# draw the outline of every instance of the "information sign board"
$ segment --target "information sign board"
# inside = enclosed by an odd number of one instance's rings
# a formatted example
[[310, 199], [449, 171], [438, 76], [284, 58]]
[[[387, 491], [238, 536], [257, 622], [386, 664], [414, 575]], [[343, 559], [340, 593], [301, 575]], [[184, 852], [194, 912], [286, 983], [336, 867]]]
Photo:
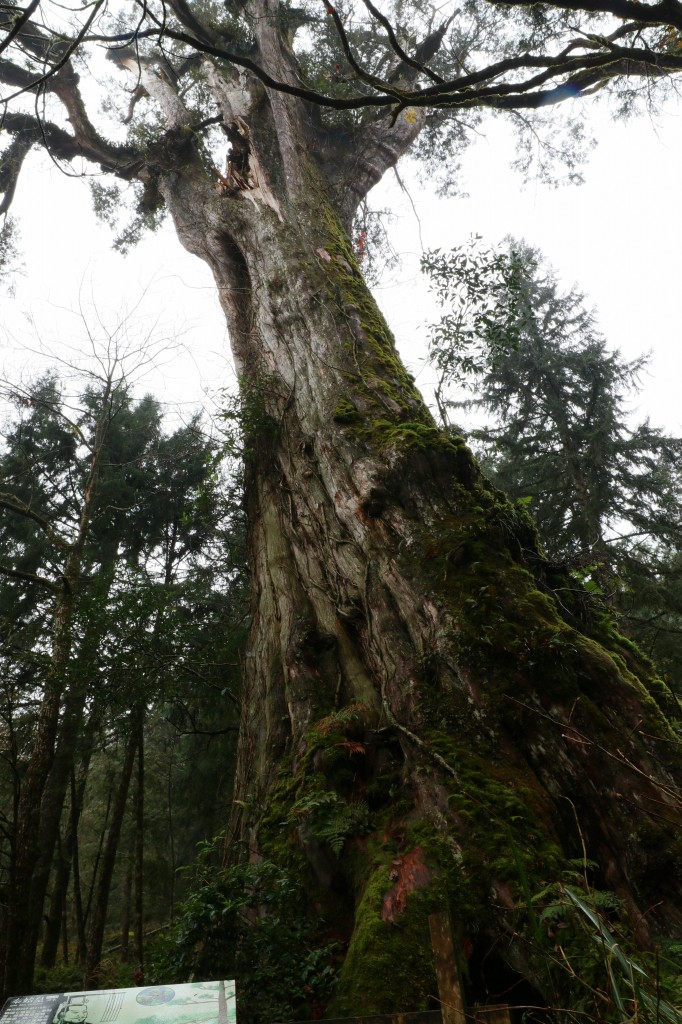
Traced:
[[0, 1024], [236, 1024], [235, 981], [208, 982], [127, 989], [102, 990], [9, 998], [0, 1012]]

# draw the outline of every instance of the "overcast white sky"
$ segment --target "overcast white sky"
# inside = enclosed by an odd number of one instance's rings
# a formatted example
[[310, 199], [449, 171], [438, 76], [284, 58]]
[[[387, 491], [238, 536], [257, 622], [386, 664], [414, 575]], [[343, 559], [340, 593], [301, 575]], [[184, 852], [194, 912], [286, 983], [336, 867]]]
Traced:
[[[654, 123], [645, 118], [626, 124], [612, 122], [606, 113], [600, 116], [597, 131], [600, 143], [585, 169], [586, 185], [552, 190], [535, 181], [523, 188], [520, 177], [508, 168], [514, 151], [502, 122], [493, 123], [465, 159], [461, 188], [469, 198], [440, 200], [415, 186], [410, 189], [421, 223], [421, 238], [426, 247], [450, 248], [476, 232], [494, 244], [510, 233], [542, 249], [567, 288], [576, 282], [598, 309], [603, 334], [630, 359], [652, 348], [652, 367], [638, 402], [639, 412], [674, 433], [682, 431], [679, 385], [682, 363], [679, 341], [679, 198], [682, 145], [679, 108], [672, 107]], [[25, 273], [17, 278], [15, 298], [1, 297], [0, 371], [11, 380], [34, 372], [36, 339], [53, 350], [86, 344], [79, 308], [96, 325], [95, 307], [102, 321], [112, 327], [134, 308], [129, 331], [140, 336], [153, 331], [157, 338], [182, 337], [185, 353], [166, 361], [142, 384], [170, 404], [178, 403], [188, 412], [202, 402], [203, 389], [213, 390], [231, 379], [224, 325], [208, 269], [181, 249], [169, 224], [124, 258], [112, 251], [110, 230], [97, 226], [89, 206], [89, 192], [83, 181], [62, 176], [43, 156], [35, 156], [32, 173], [25, 176], [14, 205], [21, 224]], [[376, 205], [394, 205], [398, 218], [393, 230], [394, 245], [404, 256], [402, 267], [383, 282], [376, 293], [412, 371], [420, 374], [425, 347], [425, 322], [433, 315], [425, 284], [419, 273], [420, 236], [414, 212], [389, 173]], [[418, 379], [426, 385], [431, 372], [424, 370]]]

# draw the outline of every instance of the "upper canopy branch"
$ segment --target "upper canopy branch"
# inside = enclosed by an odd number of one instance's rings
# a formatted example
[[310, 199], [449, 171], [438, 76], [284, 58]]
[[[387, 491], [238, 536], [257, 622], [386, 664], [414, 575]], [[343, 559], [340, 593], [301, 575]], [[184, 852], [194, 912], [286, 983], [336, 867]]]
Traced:
[[75, 101], [72, 123], [76, 129], [73, 135], [56, 125], [33, 114], [6, 112], [2, 118], [2, 128], [13, 137], [9, 146], [0, 153], [0, 214], [7, 213], [13, 199], [22, 165], [27, 154], [34, 145], [42, 145], [53, 159], [69, 162], [79, 157], [83, 157], [97, 164], [104, 170], [126, 180], [132, 179], [142, 167], [143, 162], [139, 154], [130, 147], [115, 146], [101, 139], [94, 131], [81, 130], [88, 124], [87, 119], [80, 122]]
[[[589, 51], [569, 58], [565, 50], [557, 55], [541, 54], [534, 56], [528, 53], [491, 64], [474, 73], [422, 88], [397, 88], [372, 76], [362, 76], [366, 82], [371, 77], [376, 93], [372, 95], [360, 94], [344, 97], [330, 96], [313, 89], [274, 78], [255, 61], [243, 55], [234, 53], [222, 47], [197, 41], [184, 32], [168, 28], [167, 37], [192, 46], [204, 53], [240, 66], [251, 72], [270, 89], [294, 96], [320, 106], [338, 110], [348, 110], [369, 107], [442, 107], [468, 105], [476, 98], [471, 88], [479, 84], [488, 83], [506, 73], [531, 68], [546, 68], [550, 77], [571, 76], [580, 70], [605, 69], [617, 59], [630, 61], [632, 74], [659, 74], [682, 70], [682, 60], [678, 54], [654, 51], [648, 46], [616, 48], [608, 39], [603, 40], [604, 52], [594, 53], [596, 38], [574, 40], [569, 46], [573, 49], [581, 46]], [[526, 93], [536, 80], [507, 84], [507, 92]], [[542, 106], [545, 96], [538, 92], [536, 106]]]
[[21, 14], [15, 18], [13, 24], [4, 40], [0, 41], [0, 54], [5, 49], [19, 36], [23, 29], [39, 6], [42, 0], [32, 0]]
[[[55, 39], [35, 27], [34, 23], [26, 21], [18, 33], [19, 37], [28, 44], [33, 53], [44, 61], [46, 66], [46, 71], [34, 79], [30, 87], [34, 91], [56, 75], [68, 62], [83, 42], [106, 0], [94, 0], [92, 7], [84, 23], [76, 36], [69, 40], [59, 40], [57, 58], [52, 60], [52, 51], [55, 44]], [[7, 102], [27, 90], [22, 87], [13, 95], [2, 97], [3, 102]]]
[[55, 593], [61, 593], [64, 589], [64, 582], [58, 584], [42, 576], [0, 564], [0, 575], [2, 575], [28, 582], [41, 586]]
[[[568, 10], [577, 10], [600, 14], [605, 13], [637, 22], [641, 25], [652, 25], [673, 26], [682, 30], [682, 4], [675, 0], [662, 0], [655, 4], [642, 3], [637, 0], [561, 0], [559, 6]], [[504, 4], [504, 6], [529, 7], [534, 5], [530, 0], [489, 0], [493, 3]]]
[[[157, 7], [144, 0], [136, 0], [137, 24], [127, 33], [102, 31], [105, 0], [95, 0], [87, 7], [79, 31], [71, 40], [36, 23], [40, 9], [38, 0], [30, 0], [23, 9], [10, 2], [0, 9], [0, 34], [17, 55], [15, 60], [0, 60], [0, 81], [12, 89], [5, 102], [20, 93], [50, 93], [63, 102], [71, 132], [30, 114], [7, 114], [3, 126], [13, 134], [25, 133], [0, 156], [0, 182], [5, 194], [0, 213], [9, 207], [23, 157], [34, 142], [41, 142], [56, 159], [83, 156], [124, 179], [140, 174], [145, 158], [133, 148], [109, 143], [89, 120], [70, 58], [84, 42], [106, 42], [117, 59], [138, 76], [138, 94], [143, 87], [162, 105], [169, 126], [213, 123], [203, 109], [197, 118], [178, 83], [202, 54], [217, 60], [216, 73], [225, 77], [225, 63], [242, 70], [244, 89], [256, 80], [268, 89], [271, 106], [287, 106], [286, 117], [276, 117], [278, 125], [287, 125], [291, 138], [279, 140], [283, 158], [290, 149], [288, 181], [295, 181], [296, 152], [317, 131], [308, 104], [337, 111], [375, 109], [376, 116], [344, 129], [343, 139], [335, 141], [326, 126], [317, 140], [320, 161], [347, 214], [420, 133], [425, 108], [464, 109], [475, 107], [537, 109], [595, 89], [615, 78], [640, 75], [657, 77], [682, 70], [682, 45], [677, 45], [670, 26], [682, 25], [682, 2], [663, 0], [648, 6], [639, 0], [563, 0], [553, 8], [607, 15], [609, 35], [593, 32], [594, 18], [568, 32], [563, 19], [547, 18], [533, 51], [517, 51], [486, 64], [481, 41], [490, 29], [488, 6], [484, 6], [481, 23], [472, 22], [470, 39], [463, 35], [462, 51], [450, 55], [458, 73], [446, 75], [447, 54], [439, 56], [438, 74], [428, 66], [440, 51], [454, 12], [407, 53], [404, 38], [373, 0], [361, 0], [368, 13], [362, 25], [381, 26], [388, 39], [376, 41], [375, 57], [367, 58], [362, 39], [331, 3], [325, 8], [350, 74], [308, 72], [302, 52], [299, 65], [292, 42], [300, 18], [287, 28], [292, 11], [277, 0], [250, 0], [232, 5], [223, 23], [210, 21], [188, 0], [159, 0]], [[527, 0], [509, 0], [508, 6], [531, 6]], [[509, 54], [510, 40], [506, 36], [499, 44]], [[611, 16], [629, 19], [614, 28]], [[396, 55], [386, 72], [386, 53]], [[495, 49], [486, 40], [485, 49], [494, 55]], [[651, 28], [661, 25], [660, 38]]]
[[373, 16], [385, 29], [391, 46], [397, 55], [404, 64], [425, 75], [435, 82], [443, 83], [443, 78], [434, 72], [423, 63], [415, 59], [407, 54], [398, 41], [393, 27], [389, 19], [369, 0], [362, 0], [363, 3]]
[[[613, 38], [582, 34], [565, 44], [558, 54], [527, 53], [485, 66], [471, 73], [445, 79], [431, 70], [422, 58], [432, 36], [437, 50], [443, 35], [443, 26], [421, 43], [411, 57], [400, 44], [389, 19], [369, 0], [362, 3], [386, 30], [391, 47], [412, 77], [398, 81], [371, 73], [354, 53], [343, 23], [333, 4], [326, 8], [336, 27], [343, 52], [356, 78], [368, 91], [355, 90], [345, 95], [331, 95], [319, 88], [282, 75], [256, 58], [253, 47], [238, 46], [235, 35], [227, 29], [216, 29], [200, 20], [185, 0], [167, 0], [169, 20], [164, 3], [161, 17], [145, 4], [138, 27], [129, 33], [90, 33], [104, 0], [96, 0], [77, 36], [71, 40], [51, 38], [30, 20], [36, 0], [32, 0], [18, 19], [0, 15], [0, 29], [8, 29], [0, 49], [18, 37], [47, 64], [42, 75], [33, 79], [15, 77], [16, 89], [34, 89], [63, 67], [81, 42], [95, 41], [113, 43], [153, 37], [176, 43], [246, 69], [269, 88], [323, 107], [340, 110], [393, 106], [461, 106], [463, 91], [502, 75], [528, 68], [548, 68], [555, 77], [573, 75], [578, 71], [592, 69], [601, 55], [601, 67], [613, 46]], [[682, 4], [675, 0], [664, 0], [652, 6], [633, 0], [561, 0], [562, 9], [609, 14], [629, 19], [628, 32], [654, 25], [682, 27]], [[659, 72], [680, 70], [676, 54], [654, 49], [645, 43], [618, 55], [633, 61], [636, 66]], [[412, 83], [420, 74], [431, 79], [431, 84], [423, 89]], [[505, 6], [529, 7], [528, 0], [510, 0]], [[519, 95], [529, 92], [529, 83], [519, 84]], [[513, 94], [517, 83], [506, 83], [506, 94]], [[151, 29], [144, 28], [144, 20], [154, 23]], [[619, 28], [618, 36], [625, 34], [625, 27]], [[472, 97], [466, 96], [465, 105], [470, 105]], [[542, 105], [543, 97], [538, 96], [537, 105]]]

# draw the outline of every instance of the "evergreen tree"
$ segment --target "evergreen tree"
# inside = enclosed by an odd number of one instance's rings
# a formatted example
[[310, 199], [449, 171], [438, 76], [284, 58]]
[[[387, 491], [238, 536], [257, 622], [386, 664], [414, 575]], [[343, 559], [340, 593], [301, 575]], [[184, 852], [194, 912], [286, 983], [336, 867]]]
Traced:
[[[5, 871], [8, 918], [22, 904], [26, 935], [23, 947], [6, 951], [13, 962], [32, 965], [56, 850], [53, 885], [59, 891], [42, 960], [53, 964], [71, 866], [62, 851], [77, 856], [79, 817], [89, 812], [85, 774], [70, 792], [70, 815], [61, 823], [70, 783], [82, 765], [86, 772], [98, 743], [120, 736], [124, 769], [99, 866], [80, 858], [94, 896], [76, 922], [82, 948], [88, 924], [87, 958], [90, 975], [99, 960], [128, 789], [148, 710], [179, 706], [199, 728], [208, 690], [214, 723], [220, 719], [221, 694], [231, 687], [222, 652], [229, 647], [234, 659], [243, 635], [243, 602], [235, 596], [243, 583], [240, 567], [219, 554], [222, 521], [235, 522], [226, 505], [217, 446], [202, 430], [198, 417], [169, 435], [163, 433], [158, 403], [148, 397], [135, 403], [125, 378], [88, 383], [75, 416], [54, 374], [21, 393], [18, 412], [6, 436], [1, 468], [5, 487], [0, 520], [0, 602], [8, 629], [3, 630], [4, 700], [1, 710], [7, 726], [2, 782], [12, 810], [5, 818]], [[52, 697], [51, 739], [33, 812], [35, 833], [27, 844], [24, 782], [46, 729], [44, 714], [46, 692]], [[206, 643], [202, 631], [208, 622], [233, 624], [224, 643]], [[67, 640], [50, 652], [50, 623], [58, 622]], [[211, 612], [197, 625], [191, 606], [200, 600]], [[226, 701], [234, 733], [235, 699]], [[80, 878], [74, 878], [76, 904], [81, 905]], [[31, 864], [30, 872], [18, 873], [22, 860]], [[204, 836], [199, 823], [190, 835]], [[72, 557], [77, 541], [78, 561]]]
[[[432, 331], [431, 355], [438, 371], [437, 396], [442, 413], [460, 416], [492, 415], [492, 425], [472, 429], [469, 436], [486, 472], [510, 497], [529, 505], [544, 548], [552, 559], [567, 563], [593, 592], [600, 591], [620, 616], [621, 625], [653, 654], [665, 635], [671, 641], [682, 623], [674, 590], [676, 555], [682, 548], [682, 439], [671, 437], [646, 421], [635, 424], [628, 405], [648, 362], [645, 357], [626, 362], [617, 350], [612, 352], [597, 329], [595, 314], [575, 287], [565, 293], [537, 251], [511, 240], [505, 251], [484, 250], [474, 242], [470, 247], [427, 256], [423, 262], [446, 313]], [[675, 682], [679, 691], [682, 661], [678, 653]], [[665, 668], [672, 668], [668, 649]]]

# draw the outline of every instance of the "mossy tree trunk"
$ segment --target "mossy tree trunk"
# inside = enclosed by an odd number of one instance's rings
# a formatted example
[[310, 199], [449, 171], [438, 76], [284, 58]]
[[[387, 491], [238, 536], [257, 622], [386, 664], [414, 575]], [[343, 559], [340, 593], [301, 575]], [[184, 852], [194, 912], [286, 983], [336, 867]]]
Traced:
[[[347, 169], [359, 162], [352, 190], [327, 174], [322, 157], [311, 155], [309, 124], [299, 102], [277, 94], [236, 109], [246, 94], [212, 78], [225, 123], [237, 124], [249, 146], [250, 187], [215, 186], [180, 129], [171, 167], [159, 163], [159, 184], [185, 247], [210, 263], [217, 283], [243, 388], [254, 620], [244, 685], [235, 812], [230, 834], [250, 856], [306, 865], [322, 934], [341, 934], [347, 946], [334, 1010], [351, 1014], [419, 1009], [435, 991], [427, 914], [450, 906], [461, 944], [488, 964], [475, 986], [487, 987], [502, 961], [539, 985], [515, 910], [524, 893], [561, 879], [570, 859], [588, 855], [594, 884], [620, 896], [639, 944], [646, 946], [656, 931], [678, 935], [682, 926], [682, 876], [672, 869], [680, 856], [679, 747], [671, 722], [680, 709], [644, 659], [614, 632], [567, 574], [550, 570], [539, 552], [530, 520], [484, 480], [466, 446], [436, 430], [361, 275], [348, 236], [349, 215], [372, 177], [362, 178], [363, 150], [347, 156]], [[375, 177], [406, 148], [417, 128], [410, 122], [382, 128], [392, 145], [365, 140]]]
[[[465, 444], [439, 432], [396, 353], [394, 342], [359, 271], [348, 232], [357, 204], [419, 134], [422, 114], [410, 109], [339, 133], [322, 129], [303, 100], [264, 89], [235, 69], [205, 61], [199, 71], [233, 147], [227, 170], [218, 180], [196, 138], [196, 121], [167, 75], [141, 68], [143, 86], [165, 115], [167, 130], [141, 157], [105, 146], [78, 114], [76, 84], [64, 84], [63, 95], [82, 153], [123, 177], [137, 175], [167, 203], [182, 243], [212, 268], [228, 326], [243, 394], [253, 599], [230, 851], [290, 865], [307, 873], [308, 910], [318, 919], [321, 941], [333, 934], [346, 944], [334, 1010], [354, 1014], [422, 1008], [435, 990], [427, 915], [450, 906], [462, 950], [472, 950], [484, 967], [471, 975], [479, 993], [499, 983], [503, 967], [538, 984], [537, 970], [519, 925], [518, 902], [528, 893], [560, 878], [569, 861], [586, 853], [595, 884], [618, 894], [642, 946], [657, 932], [678, 936], [682, 928], [681, 809], [675, 785], [681, 750], [671, 723], [679, 708], [646, 662], [599, 617], [567, 574], [551, 570], [538, 552], [531, 521], [485, 482]], [[274, 79], [296, 85], [298, 74], [272, 0], [249, 0], [241, 7], [254, 28], [257, 57]]]

